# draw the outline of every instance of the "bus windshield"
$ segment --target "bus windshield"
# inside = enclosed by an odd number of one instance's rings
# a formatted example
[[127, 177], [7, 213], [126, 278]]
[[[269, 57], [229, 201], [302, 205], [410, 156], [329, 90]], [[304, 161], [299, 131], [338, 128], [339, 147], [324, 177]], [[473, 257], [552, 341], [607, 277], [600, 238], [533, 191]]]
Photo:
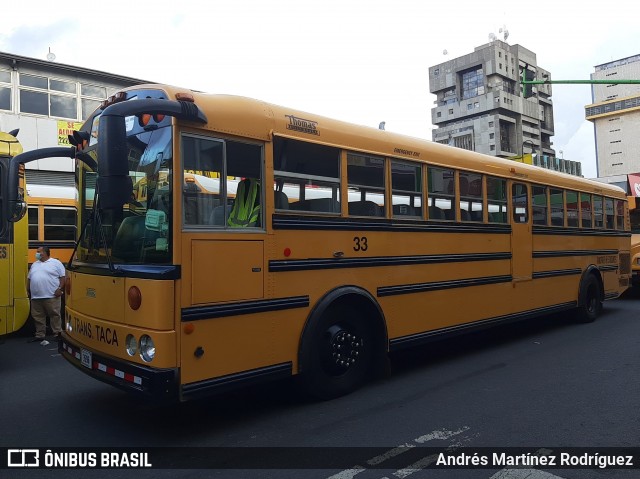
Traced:
[[[97, 189], [96, 173], [83, 169], [80, 196], [83, 229], [78, 250], [78, 262], [106, 264], [110, 260], [114, 263], [141, 264], [169, 264], [172, 259], [171, 238], [172, 210], [171, 180], [172, 176], [172, 137], [171, 126], [162, 127], [148, 131], [133, 125], [133, 121], [127, 121], [127, 142], [129, 173], [132, 182], [131, 199], [120, 209], [104, 209], [100, 207], [100, 193]], [[92, 134], [92, 147], [98, 143]], [[96, 158], [98, 164], [109, 159]], [[93, 119], [94, 126], [98, 124], [99, 116]]]

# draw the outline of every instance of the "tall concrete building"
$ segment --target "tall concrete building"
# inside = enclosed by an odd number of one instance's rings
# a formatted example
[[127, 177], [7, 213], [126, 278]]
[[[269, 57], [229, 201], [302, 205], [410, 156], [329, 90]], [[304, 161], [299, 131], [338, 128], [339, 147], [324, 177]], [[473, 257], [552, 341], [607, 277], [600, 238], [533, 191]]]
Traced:
[[[586, 119], [593, 122], [596, 146], [596, 155], [598, 178], [601, 181], [618, 185], [631, 194], [640, 196], [640, 191], [636, 192], [630, 185], [630, 177], [640, 177], [640, 84], [593, 84], [592, 89], [592, 104], [585, 106]], [[591, 80], [640, 80], [640, 54], [595, 66], [595, 72], [591, 74]]]
[[[55, 62], [0, 52], [0, 131], [6, 132], [19, 128], [18, 137], [25, 151], [45, 147], [68, 146], [67, 135], [74, 129], [78, 129], [84, 120], [109, 96], [121, 88], [142, 83], [144, 81], [128, 77]], [[28, 163], [26, 167], [27, 183], [34, 184], [74, 186], [74, 161], [68, 158], [48, 158]]]
[[537, 65], [536, 54], [519, 45], [510, 45], [498, 39], [475, 48], [473, 52], [428, 68], [430, 92], [437, 96], [436, 105], [432, 110], [432, 123], [438, 127], [431, 132], [433, 141], [500, 157], [509, 158], [532, 154], [535, 165], [581, 175], [580, 163], [558, 158], [552, 146], [554, 123], [551, 85], [528, 85], [524, 89], [520, 79], [524, 71], [528, 80], [550, 78], [550, 73]]

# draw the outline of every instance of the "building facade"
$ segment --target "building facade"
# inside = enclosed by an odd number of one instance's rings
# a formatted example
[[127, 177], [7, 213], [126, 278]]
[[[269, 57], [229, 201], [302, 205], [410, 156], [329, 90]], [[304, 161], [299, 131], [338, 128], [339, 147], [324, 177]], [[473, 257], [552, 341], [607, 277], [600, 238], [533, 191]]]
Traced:
[[[6, 132], [19, 128], [18, 137], [25, 151], [45, 147], [68, 146], [67, 135], [74, 129], [78, 129], [86, 118], [107, 98], [119, 89], [145, 82], [137, 79], [84, 68], [0, 52], [0, 131]], [[68, 158], [49, 158], [32, 162], [25, 165], [27, 182], [33, 184], [73, 186], [74, 161]]]
[[473, 52], [428, 68], [430, 90], [437, 98], [432, 112], [432, 122], [437, 128], [432, 131], [433, 141], [500, 157], [517, 159], [540, 166], [581, 176], [581, 163], [558, 158], [552, 146], [554, 123], [551, 85], [523, 85], [520, 80], [524, 74], [527, 79], [550, 79], [550, 73], [537, 65], [536, 54], [519, 45], [510, 45], [497, 39], [489, 43], [475, 48]]
[[[598, 177], [600, 181], [617, 185], [634, 195], [640, 196], [640, 192], [631, 191], [629, 176], [640, 176], [640, 84], [613, 84], [592, 84], [592, 104], [585, 106], [586, 119], [593, 122], [596, 147], [596, 157]], [[640, 54], [595, 66], [595, 72], [591, 74], [591, 80], [640, 80]]]

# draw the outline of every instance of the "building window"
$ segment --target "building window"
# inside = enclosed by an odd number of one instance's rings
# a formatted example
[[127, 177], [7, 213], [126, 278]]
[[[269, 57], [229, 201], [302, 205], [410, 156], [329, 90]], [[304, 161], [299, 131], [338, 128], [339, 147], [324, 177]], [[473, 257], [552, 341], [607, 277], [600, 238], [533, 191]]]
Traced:
[[491, 121], [488, 123], [488, 126], [492, 128], [493, 126], [494, 128], [494, 123], [495, 122]]
[[30, 113], [44, 115], [48, 115], [48, 94], [44, 93], [27, 90], [20, 90], [20, 111], [24, 113]]
[[451, 88], [451, 89], [446, 90], [443, 95], [443, 100], [444, 104], [450, 104], [455, 103], [457, 99], [456, 96], [455, 88]]
[[[2, 70], [0, 70], [0, 110], [12, 110], [11, 95], [11, 72]], [[4, 83], [7, 85], [2, 85]]]
[[21, 74], [19, 82], [20, 86], [33, 87], [31, 88], [48, 89], [48, 82], [46, 77], [25, 74]]
[[86, 120], [100, 105], [103, 100], [107, 98], [107, 92], [105, 87], [81, 83], [80, 87], [82, 115], [82, 120]]
[[471, 135], [463, 135], [454, 138], [454, 146], [468, 150], [473, 150], [473, 146], [472, 137]]
[[495, 145], [490, 145], [490, 151], [495, 151]]
[[489, 136], [490, 139], [494, 139], [495, 134], [494, 133], [490, 133]]
[[449, 112], [448, 110], [449, 114], [453, 114], [454, 113], [453, 109], [449, 109]]
[[57, 91], [67, 93], [76, 93], [77, 89], [76, 83], [74, 82], [65, 81], [61, 80], [51, 79], [50, 82], [49, 89]]
[[11, 90], [10, 88], [0, 87], [0, 110], [10, 110], [12, 109], [11, 104]]
[[439, 118], [441, 117], [441, 113], [439, 110], [436, 115], [438, 119]]
[[462, 94], [462, 98], [465, 99], [476, 97], [485, 93], [483, 68], [474, 67], [473, 69], [462, 72], [461, 76]]
[[77, 118], [77, 98], [75, 97], [55, 95], [51, 94], [50, 97], [50, 116], [66, 118]]
[[[78, 90], [78, 82], [27, 74], [20, 74], [19, 81], [20, 88], [19, 95], [19, 108], [20, 112], [60, 118], [78, 119], [78, 105], [81, 105], [81, 120], [85, 119], [94, 111], [107, 96], [106, 88], [101, 86], [81, 84]], [[4, 97], [8, 94], [0, 92], [0, 108], [7, 106]], [[0, 74], [0, 81], [4, 78]], [[80, 89], [80, 96], [77, 94]]]

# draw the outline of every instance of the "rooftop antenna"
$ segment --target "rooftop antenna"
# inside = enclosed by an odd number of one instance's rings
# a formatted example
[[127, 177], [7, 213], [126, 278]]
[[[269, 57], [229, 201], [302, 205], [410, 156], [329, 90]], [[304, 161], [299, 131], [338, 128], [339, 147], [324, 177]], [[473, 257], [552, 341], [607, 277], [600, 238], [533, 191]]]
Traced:
[[448, 53], [447, 49], [444, 49], [442, 53], [446, 56]]
[[56, 59], [56, 55], [55, 54], [51, 52], [51, 48], [49, 46], [49, 51], [46, 58], [47, 58], [47, 60], [52, 62]]
[[509, 31], [507, 29], [506, 25], [502, 25], [504, 26], [499, 29], [499, 33], [502, 33], [504, 41], [506, 42], [509, 35]]
[[492, 31], [490, 34], [489, 32], [488, 38], [491, 42], [495, 41], [497, 37], [496, 36]]
[[384, 121], [383, 121], [379, 123], [379, 130], [385, 130], [385, 126], [386, 122]]

